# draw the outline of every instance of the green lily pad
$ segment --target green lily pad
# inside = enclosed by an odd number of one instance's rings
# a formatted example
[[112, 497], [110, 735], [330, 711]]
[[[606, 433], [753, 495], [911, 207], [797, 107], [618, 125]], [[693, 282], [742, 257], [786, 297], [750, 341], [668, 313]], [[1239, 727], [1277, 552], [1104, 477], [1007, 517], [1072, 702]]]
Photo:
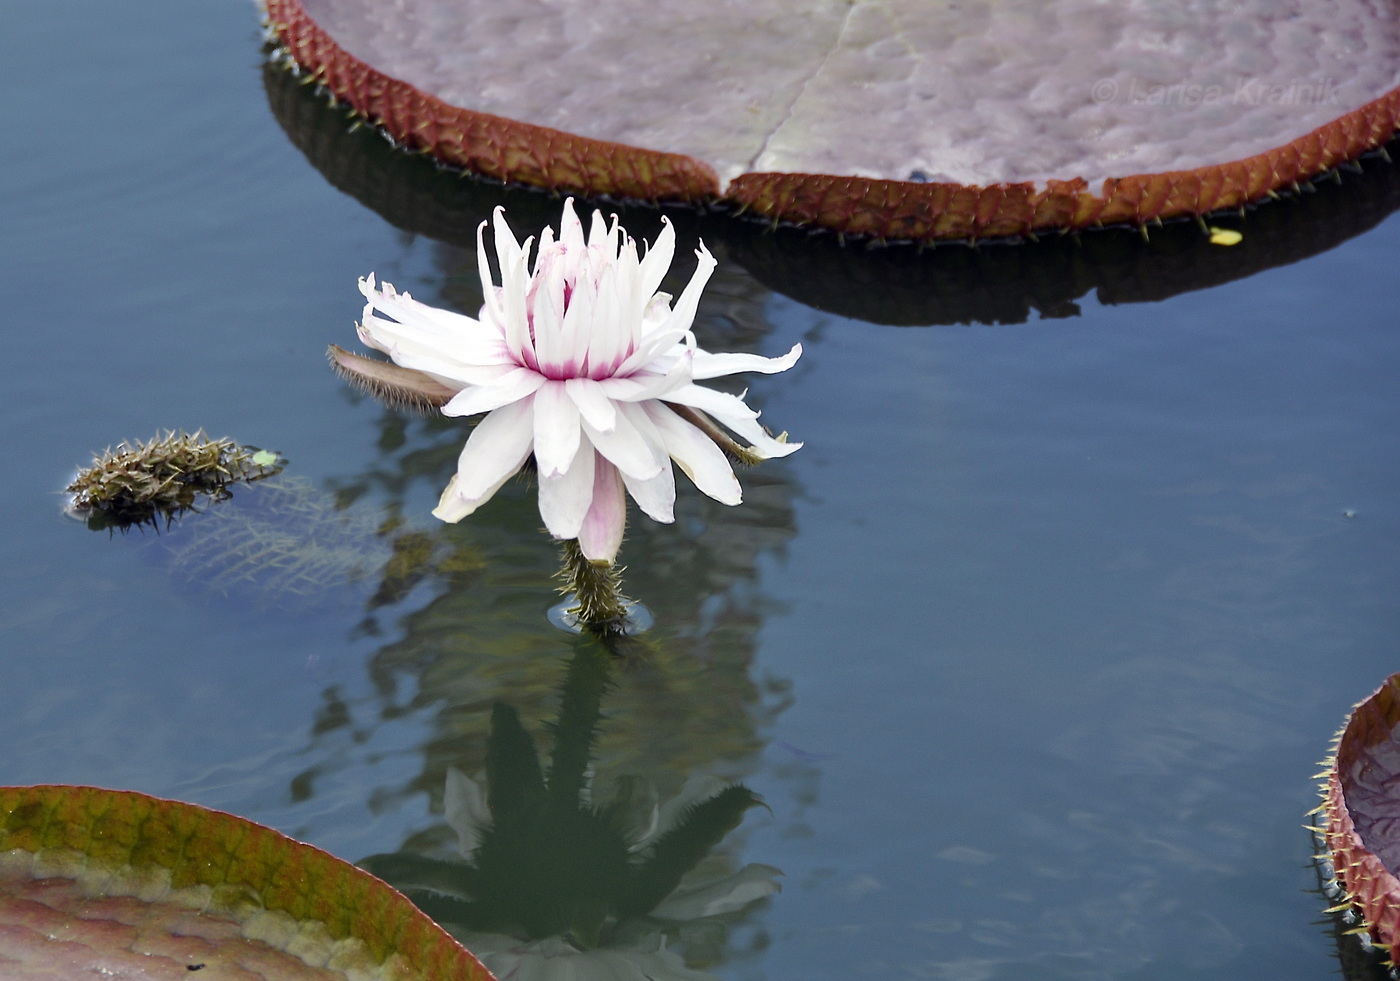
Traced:
[[70, 786], [0, 787], [0, 976], [12, 981], [90, 976], [149, 981], [197, 976], [203, 981], [439, 981], [492, 981], [491, 975], [469, 952], [384, 882], [324, 852], [237, 816], [136, 793]]

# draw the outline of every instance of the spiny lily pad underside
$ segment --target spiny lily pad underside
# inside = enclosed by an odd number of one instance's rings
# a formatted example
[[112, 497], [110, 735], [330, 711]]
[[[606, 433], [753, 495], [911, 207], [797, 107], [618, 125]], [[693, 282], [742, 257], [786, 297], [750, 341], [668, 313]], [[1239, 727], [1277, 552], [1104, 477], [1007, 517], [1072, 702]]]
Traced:
[[1374, 694], [1357, 706], [1339, 738], [1334, 764], [1329, 771], [1323, 807], [1326, 818], [1324, 834], [1340, 886], [1363, 917], [1374, 942], [1396, 954], [1394, 945], [1400, 941], [1400, 801], [1400, 673], [1391, 676]]
[[1329, 170], [1389, 140], [1400, 121], [1400, 6], [1393, 0], [1252, 0], [1243, 3], [1062, 0], [819, 0], [799, 5], [777, 0], [693, 4], [655, 0], [524, 1], [507, 5], [475, 0], [266, 0], [268, 22], [290, 60], [404, 144], [480, 174], [565, 191], [681, 201], [723, 200], [770, 218], [895, 239], [975, 238], [1196, 215], [1243, 205]]
[[232, 815], [134, 793], [68, 786], [0, 787], [0, 976], [13, 981], [44, 981], [101, 975], [129, 981], [154, 981], [195, 976], [213, 981], [428, 981], [493, 981], [481, 964], [401, 895], [367, 873], [314, 848]]

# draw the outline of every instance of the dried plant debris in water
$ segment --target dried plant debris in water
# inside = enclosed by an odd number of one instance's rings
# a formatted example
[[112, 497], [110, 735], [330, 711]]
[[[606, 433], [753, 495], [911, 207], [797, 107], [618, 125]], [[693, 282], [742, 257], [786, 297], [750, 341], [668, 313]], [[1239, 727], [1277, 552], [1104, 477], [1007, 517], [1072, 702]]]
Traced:
[[158, 528], [161, 517], [167, 525], [186, 511], [195, 510], [202, 499], [221, 501], [230, 497], [233, 483], [256, 481], [280, 472], [284, 464], [277, 453], [241, 445], [228, 438], [211, 439], [202, 429], [192, 434], [170, 431], [147, 442], [124, 442], [95, 458], [91, 466], [78, 472], [66, 489], [73, 496], [69, 511], [85, 519], [93, 529], [150, 525]]

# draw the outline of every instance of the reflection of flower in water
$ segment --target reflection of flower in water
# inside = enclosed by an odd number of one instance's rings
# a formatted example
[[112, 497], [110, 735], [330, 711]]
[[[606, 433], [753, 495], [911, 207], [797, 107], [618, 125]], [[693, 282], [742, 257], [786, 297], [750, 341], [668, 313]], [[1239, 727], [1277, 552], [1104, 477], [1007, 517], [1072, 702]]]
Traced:
[[[577, 938], [556, 934], [537, 939], [460, 928], [453, 931], [502, 981], [562, 977], [602, 981], [713, 981], [712, 975], [690, 968], [676, 951], [667, 948], [668, 935], [711, 922], [722, 930], [724, 922], [779, 891], [779, 869], [751, 862], [735, 873], [697, 882], [685, 880], [643, 915], [618, 922], [596, 946], [583, 945]], [[642, 817], [646, 827], [628, 829], [634, 840], [628, 851], [634, 856], [653, 848], [660, 838], [677, 832], [687, 813], [732, 789], [716, 778], [698, 778], [690, 781], [680, 795]], [[491, 814], [479, 784], [455, 769], [450, 769], [447, 787], [447, 819], [459, 836], [459, 848], [464, 856], [471, 857], [491, 825]], [[636, 792], [636, 784], [623, 793]]]
[[[462, 450], [457, 470], [434, 513], [445, 521], [459, 521], [492, 497], [533, 455], [540, 479], [539, 510], [554, 537], [577, 540], [589, 560], [612, 562], [622, 539], [628, 492], [648, 515], [661, 522], [674, 521], [674, 460], [703, 493], [726, 504], [737, 504], [742, 496], [725, 451], [749, 461], [786, 455], [801, 445], [770, 437], [741, 398], [693, 384], [743, 371], [777, 372], [790, 368], [802, 352], [798, 345], [780, 359], [746, 354], [712, 354], [697, 348], [691, 328], [700, 295], [716, 263], [701, 245], [699, 268], [672, 309], [669, 295], [657, 291], [674, 252], [674, 233], [668, 223], [643, 259], [615, 219], [610, 227], [596, 211], [587, 240], [571, 203], [566, 201], [559, 239], [546, 227], [532, 273], [527, 267], [530, 239], [520, 246], [497, 208], [493, 225], [502, 286], [493, 283], [479, 229], [478, 268], [486, 300], [478, 320], [428, 306], [368, 279], [360, 286], [367, 300], [360, 336], [364, 343], [389, 355], [406, 373], [389, 374], [345, 352], [332, 351], [336, 366], [378, 392], [412, 400], [413, 375], [424, 379], [417, 397], [453, 416], [485, 415]], [[734, 442], [714, 420], [746, 440], [747, 447]]]
[[676, 934], [723, 932], [729, 919], [778, 891], [775, 868], [752, 864], [728, 875], [700, 875], [695, 870], [758, 801], [748, 789], [709, 777], [692, 778], [681, 793], [662, 805], [652, 782], [637, 776], [618, 779], [607, 803], [595, 803], [592, 753], [614, 654], [581, 638], [569, 667], [554, 733], [554, 751], [546, 769], [513, 707], [495, 704], [483, 782], [449, 768], [445, 799], [447, 820], [457, 836], [461, 861], [442, 860], [407, 851], [370, 857], [361, 864], [397, 887], [461, 939], [503, 978], [553, 977], [702, 979], [666, 942]]

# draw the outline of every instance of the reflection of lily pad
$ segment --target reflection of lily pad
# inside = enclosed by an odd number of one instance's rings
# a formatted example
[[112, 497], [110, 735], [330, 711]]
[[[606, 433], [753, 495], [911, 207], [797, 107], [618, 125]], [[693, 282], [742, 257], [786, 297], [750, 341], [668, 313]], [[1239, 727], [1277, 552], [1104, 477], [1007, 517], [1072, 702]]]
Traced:
[[1372, 943], [1393, 956], [1395, 943], [1400, 942], [1400, 809], [1400, 673], [1391, 676], [1377, 691], [1357, 706], [1339, 738], [1336, 755], [1329, 770], [1321, 821], [1335, 876], [1340, 901], [1334, 910], [1359, 917], [1358, 930], [1368, 935]]
[[6, 978], [107, 977], [157, 979], [197, 976], [208, 979], [257, 977], [307, 981], [445, 979], [489, 981], [490, 975], [475, 958], [405, 899], [382, 882], [331, 855], [235, 816], [140, 794], [79, 787], [0, 788], [0, 970]]
[[[1168, 224], [1145, 240], [1134, 231], [1078, 238], [1056, 236], [1013, 247], [940, 247], [922, 251], [841, 247], [835, 238], [784, 228], [772, 233], [767, 226], [668, 208], [682, 241], [698, 238], [769, 288], [820, 309], [872, 322], [907, 325], [971, 322], [1020, 323], [1037, 311], [1044, 317], [1077, 316], [1079, 299], [1096, 291], [1101, 302], [1115, 304], [1157, 301], [1188, 291], [1216, 286], [1319, 254], [1375, 227], [1400, 206], [1400, 169], [1375, 156], [1335, 181], [1321, 181], [1311, 190], [1249, 212], [1244, 242], [1232, 249], [1213, 248], [1195, 223]], [[455, 245], [474, 254], [476, 228], [500, 203], [526, 225], [544, 225], [557, 215], [558, 200], [538, 191], [464, 179], [422, 157], [398, 152], [370, 129], [351, 130], [344, 114], [289, 73], [265, 66], [263, 77], [270, 108], [291, 140], [328, 181], [399, 228]], [[624, 205], [617, 208], [625, 227], [650, 240], [660, 230], [656, 210]], [[474, 281], [474, 256], [466, 255], [463, 276], [448, 279], [449, 288]], [[482, 302], [480, 295], [450, 297], [463, 312], [474, 313]], [[717, 276], [731, 275], [729, 263], [722, 263]]]
[[1388, 140], [1400, 119], [1400, 32], [1391, 6], [1359, 2], [1223, 4], [1199, 0], [1153, 5], [1064, 0], [828, 0], [796, 6], [776, 0], [704, 5], [627, 0], [501, 6], [472, 0], [401, 0], [388, 20], [375, 0], [266, 0], [267, 19], [289, 60], [410, 147], [490, 177], [591, 194], [697, 201], [719, 198], [766, 217], [895, 239], [978, 238], [1206, 213], [1242, 205], [1334, 167]]

